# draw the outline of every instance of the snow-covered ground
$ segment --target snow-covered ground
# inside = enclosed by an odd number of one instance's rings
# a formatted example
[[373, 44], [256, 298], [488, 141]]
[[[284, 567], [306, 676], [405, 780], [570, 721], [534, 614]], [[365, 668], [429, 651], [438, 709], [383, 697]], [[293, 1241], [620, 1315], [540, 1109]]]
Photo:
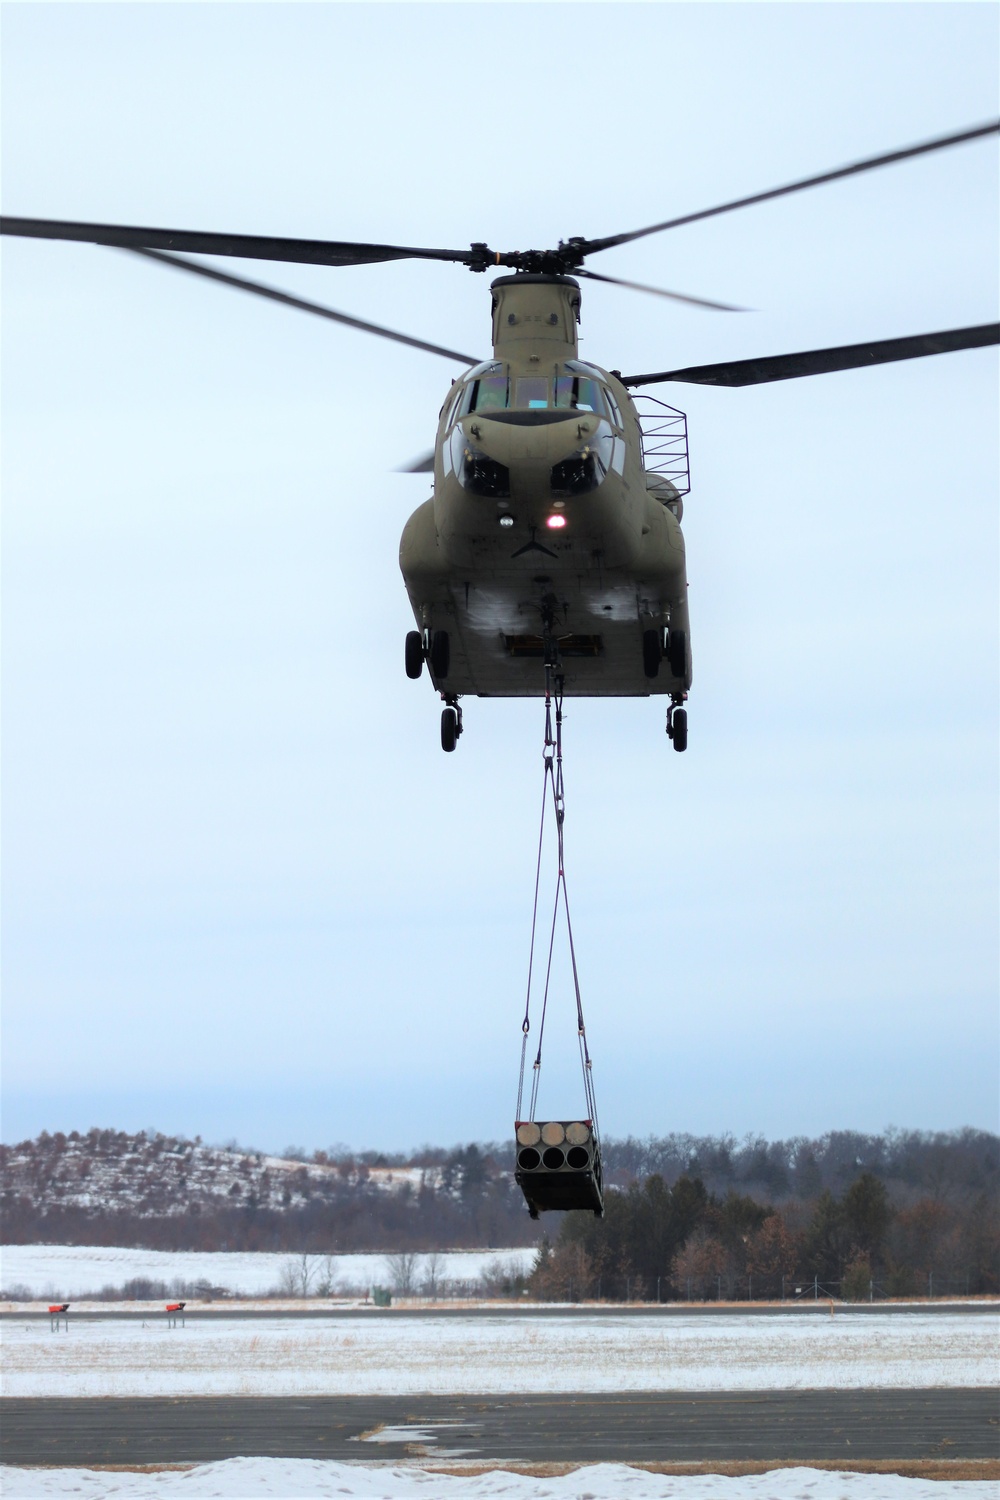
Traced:
[[368, 1319], [238, 1320], [221, 1315], [169, 1330], [163, 1317], [116, 1322], [71, 1321], [68, 1333], [53, 1334], [46, 1321], [3, 1318], [3, 1395], [27, 1397], [188, 1396], [206, 1394], [287, 1396], [312, 1394], [515, 1393], [527, 1389], [601, 1392], [872, 1387], [987, 1386], [997, 1383], [998, 1314], [882, 1314], [760, 1318], [746, 1315], [598, 1316], [413, 1317], [403, 1312]]
[[[79, 1299], [110, 1285], [118, 1287], [138, 1277], [169, 1283], [179, 1281], [190, 1284], [202, 1281], [236, 1295], [259, 1296], [279, 1288], [287, 1268], [297, 1269], [302, 1258], [286, 1253], [242, 1252], [175, 1252], [103, 1247], [44, 1245], [0, 1246], [0, 1288], [25, 1287], [36, 1299]], [[523, 1248], [480, 1251], [456, 1251], [439, 1254], [432, 1268], [430, 1255], [419, 1255], [414, 1266], [416, 1287], [421, 1287], [432, 1273], [437, 1284], [473, 1285], [496, 1264], [510, 1273], [530, 1269], [534, 1252]], [[393, 1285], [385, 1254], [347, 1254], [328, 1257], [309, 1257], [315, 1274], [331, 1272], [334, 1292], [360, 1292], [375, 1285]]]
[[892, 1475], [830, 1471], [798, 1467], [733, 1478], [716, 1475], [663, 1475], [618, 1464], [594, 1464], [557, 1477], [536, 1478], [498, 1470], [474, 1476], [448, 1476], [413, 1468], [364, 1468], [327, 1461], [237, 1458], [183, 1472], [115, 1473], [77, 1469], [45, 1470], [5, 1469], [4, 1494], [12, 1500], [39, 1500], [43, 1497], [118, 1497], [122, 1500], [178, 1500], [182, 1497], [222, 1497], [226, 1500], [255, 1500], [259, 1497], [309, 1500], [313, 1497], [356, 1497], [362, 1500], [496, 1500], [960, 1500], [996, 1500], [997, 1488], [993, 1482], [913, 1479]]

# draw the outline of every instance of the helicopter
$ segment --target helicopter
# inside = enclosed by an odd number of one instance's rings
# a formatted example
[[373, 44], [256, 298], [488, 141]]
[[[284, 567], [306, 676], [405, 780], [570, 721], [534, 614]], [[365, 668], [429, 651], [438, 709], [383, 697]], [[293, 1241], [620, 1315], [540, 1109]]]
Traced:
[[[998, 344], [1000, 325], [990, 324], [830, 348], [630, 375], [579, 360], [578, 336], [583, 278], [714, 310], [738, 311], [730, 305], [593, 272], [583, 263], [594, 254], [681, 226], [996, 133], [998, 120], [876, 156], [723, 204], [605, 238], [571, 237], [549, 250], [496, 252], [482, 241], [457, 250], [2, 217], [0, 234], [81, 241], [114, 247], [463, 364], [441, 408], [434, 451], [408, 466], [409, 473], [433, 472], [433, 493], [407, 521], [400, 543], [400, 566], [417, 627], [405, 635], [404, 662], [407, 677], [418, 680], [425, 670], [442, 700], [441, 748], [453, 752], [463, 729], [462, 697], [536, 697], [556, 686], [560, 696], [668, 696], [667, 733], [676, 752], [688, 748], [687, 702], [693, 675], [682, 516], [688, 480], [686, 420], [682, 411], [632, 391], [671, 382], [734, 387], [788, 379]], [[474, 272], [506, 271], [491, 283], [493, 357], [485, 361], [357, 318], [187, 258], [187, 253], [334, 266], [418, 259], [459, 263]]]

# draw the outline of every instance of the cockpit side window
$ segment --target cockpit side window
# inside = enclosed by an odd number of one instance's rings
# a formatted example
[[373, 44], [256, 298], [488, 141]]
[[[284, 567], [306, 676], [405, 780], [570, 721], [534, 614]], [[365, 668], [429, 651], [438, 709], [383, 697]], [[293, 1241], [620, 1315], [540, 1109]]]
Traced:
[[555, 408], [586, 411], [601, 415], [605, 415], [606, 409], [602, 394], [602, 389], [598, 382], [590, 377], [573, 374], [561, 374], [556, 376], [555, 387]]
[[463, 416], [476, 411], [486, 411], [506, 408], [508, 404], [508, 380], [506, 374], [491, 374], [478, 377], [467, 384], [461, 410]]
[[449, 431], [454, 423], [459, 406], [465, 394], [465, 388], [459, 385], [459, 388], [450, 394], [448, 401], [446, 402], [447, 412], [447, 417], [444, 423], [444, 430]]
[[505, 375], [493, 375], [479, 378], [475, 383], [475, 388], [470, 411], [486, 411], [494, 409], [505, 409], [508, 403], [508, 381]]

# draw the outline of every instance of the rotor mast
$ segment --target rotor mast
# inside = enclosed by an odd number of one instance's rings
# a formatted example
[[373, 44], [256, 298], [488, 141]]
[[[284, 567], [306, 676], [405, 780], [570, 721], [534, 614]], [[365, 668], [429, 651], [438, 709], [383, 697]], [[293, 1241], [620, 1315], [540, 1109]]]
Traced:
[[493, 345], [496, 359], [517, 364], [528, 364], [539, 360], [543, 356], [554, 361], [578, 358], [577, 328], [581, 301], [579, 284], [572, 277], [543, 273], [522, 273], [499, 278], [492, 283], [493, 303]]

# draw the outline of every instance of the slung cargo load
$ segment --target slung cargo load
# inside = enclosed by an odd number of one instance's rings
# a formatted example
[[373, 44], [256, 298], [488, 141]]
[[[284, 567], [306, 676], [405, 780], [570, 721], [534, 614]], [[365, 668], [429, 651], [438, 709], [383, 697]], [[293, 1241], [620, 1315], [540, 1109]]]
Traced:
[[[529, 958], [515, 1122], [515, 1180], [523, 1192], [532, 1220], [544, 1211], [587, 1210], [604, 1217], [602, 1169], [597, 1109], [565, 878], [564, 847], [565, 802], [563, 776], [562, 730], [563, 676], [557, 641], [546, 641], [545, 678], [546, 682], [542, 812], [539, 836]], [[553, 958], [560, 908], [563, 914], [576, 1015], [576, 1027], [585, 1102], [582, 1119], [540, 1122], [536, 1119], [542, 1058], [542, 1048], [553, 968]], [[532, 1069], [530, 1098], [526, 1111], [523, 1107], [539, 909], [546, 808], [551, 800], [555, 816], [557, 875], [542, 998], [537, 1050]]]
[[599, 1218], [604, 1214], [602, 1171], [600, 1146], [591, 1121], [519, 1121], [516, 1125], [516, 1179], [528, 1204], [530, 1216], [535, 1219], [544, 1211], [590, 1210]]

